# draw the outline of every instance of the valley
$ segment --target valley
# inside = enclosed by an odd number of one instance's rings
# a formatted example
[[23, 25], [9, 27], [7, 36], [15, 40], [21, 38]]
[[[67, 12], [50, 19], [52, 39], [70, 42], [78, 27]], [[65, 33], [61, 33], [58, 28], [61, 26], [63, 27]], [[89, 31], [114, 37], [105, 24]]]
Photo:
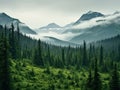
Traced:
[[0, 13], [0, 90], [119, 90], [120, 88], [120, 30], [120, 12], [109, 15], [106, 15], [96, 12], [89, 11], [81, 16], [78, 20], [73, 23], [66, 25], [62, 27], [54, 23], [52, 23], [37, 29], [31, 29], [30, 27], [23, 23], [18, 19], [13, 18], [4, 13]]

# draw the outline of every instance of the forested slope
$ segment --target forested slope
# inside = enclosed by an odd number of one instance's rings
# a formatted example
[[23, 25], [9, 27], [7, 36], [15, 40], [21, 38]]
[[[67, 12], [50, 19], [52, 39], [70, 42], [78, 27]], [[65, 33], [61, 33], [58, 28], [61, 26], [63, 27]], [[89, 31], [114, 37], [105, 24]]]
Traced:
[[60, 90], [74, 90], [72, 89], [79, 90], [119, 90], [120, 88], [119, 80], [120, 76], [119, 74], [120, 72], [120, 51], [117, 49], [113, 49], [114, 47], [108, 48], [113, 50], [106, 52], [105, 46], [101, 44], [99, 47], [94, 47], [96, 46], [92, 43], [88, 49], [85, 40], [82, 45], [80, 47], [72, 48], [71, 46], [67, 47], [56, 46], [47, 44], [48, 43], [41, 42], [41, 40], [35, 40], [25, 36], [19, 33], [19, 26], [17, 26], [17, 31], [14, 31], [14, 26], [15, 25], [11, 24], [11, 28], [4, 27], [0, 26], [0, 80], [1, 78], [0, 85], [0, 90]]

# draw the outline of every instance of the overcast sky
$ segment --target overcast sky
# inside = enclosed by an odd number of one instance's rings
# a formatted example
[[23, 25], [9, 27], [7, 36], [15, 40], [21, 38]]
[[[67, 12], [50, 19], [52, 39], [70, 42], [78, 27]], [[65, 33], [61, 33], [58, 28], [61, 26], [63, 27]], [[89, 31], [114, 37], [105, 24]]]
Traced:
[[0, 0], [0, 12], [4, 12], [11, 16], [19, 19], [23, 22], [30, 26], [32, 28], [38, 28], [40, 27], [54, 22], [62, 26], [66, 25], [67, 24], [75, 21], [80, 18], [80, 17], [82, 14], [87, 12], [91, 10], [92, 11], [96, 11], [101, 12], [105, 14], [114, 13], [116, 11], [120, 11], [120, 0]]

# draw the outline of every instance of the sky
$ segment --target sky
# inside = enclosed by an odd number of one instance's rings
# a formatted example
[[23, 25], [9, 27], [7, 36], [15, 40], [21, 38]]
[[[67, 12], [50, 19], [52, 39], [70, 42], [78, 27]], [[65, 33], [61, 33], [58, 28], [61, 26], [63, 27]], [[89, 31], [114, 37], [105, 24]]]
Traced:
[[19, 20], [32, 28], [39, 28], [53, 22], [59, 24], [57, 25], [63, 26], [72, 22], [74, 22], [78, 19], [79, 19], [81, 15], [88, 12], [89, 11], [95, 11], [100, 12], [104, 14], [110, 14], [115, 12], [116, 11], [120, 11], [120, 5], [119, 7], [120, 1], [120, 0], [0, 0], [0, 12], [4, 12], [11, 16], [12, 17], [19, 19]]

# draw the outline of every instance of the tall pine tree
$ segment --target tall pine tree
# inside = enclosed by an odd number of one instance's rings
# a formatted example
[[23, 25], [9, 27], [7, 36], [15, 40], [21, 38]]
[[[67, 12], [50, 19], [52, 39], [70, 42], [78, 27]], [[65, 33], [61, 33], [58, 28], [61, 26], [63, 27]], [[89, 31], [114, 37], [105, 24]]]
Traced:
[[83, 64], [81, 65], [86, 66], [88, 63], [87, 53], [86, 46], [86, 42], [84, 40], [83, 49], [83, 62], [82, 60]]
[[10, 48], [11, 58], [16, 59], [17, 59], [17, 56], [16, 43], [14, 31], [14, 25], [12, 23], [11, 28], [11, 30], [9, 36], [9, 42]]
[[120, 90], [120, 86], [119, 75], [117, 67], [117, 64], [115, 64], [114, 69], [111, 76], [110, 85], [110, 90]]
[[11, 88], [10, 83], [10, 69], [9, 65], [8, 52], [8, 46], [7, 39], [3, 37], [3, 38], [0, 39], [0, 90], [11, 90], [11, 89], [10, 86]]
[[44, 64], [42, 56], [41, 46], [41, 42], [42, 41], [38, 40], [38, 44], [36, 50], [35, 48], [34, 57], [34, 61], [33, 59], [34, 64], [38, 65], [39, 66], [44, 66]]
[[95, 63], [94, 70], [94, 74], [92, 86], [92, 90], [101, 90], [102, 88], [102, 84], [100, 78], [99, 72], [98, 71], [98, 67], [97, 58], [95, 58]]

